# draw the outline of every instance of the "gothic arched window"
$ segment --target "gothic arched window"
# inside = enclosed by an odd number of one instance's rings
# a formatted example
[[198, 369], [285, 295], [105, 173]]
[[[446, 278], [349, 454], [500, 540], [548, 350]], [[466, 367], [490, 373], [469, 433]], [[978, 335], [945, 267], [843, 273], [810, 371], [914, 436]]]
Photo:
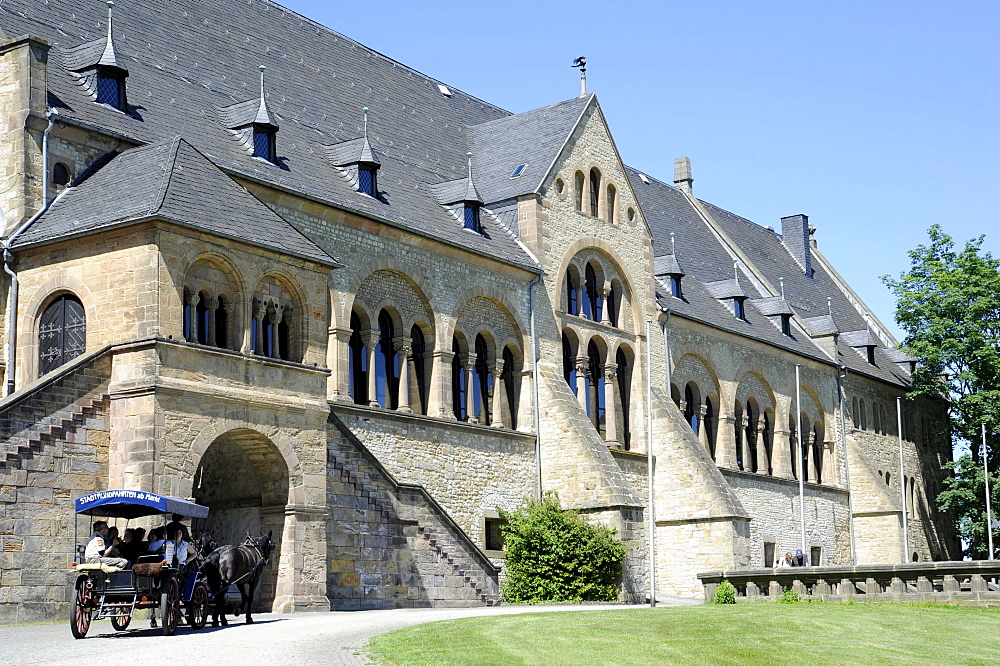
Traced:
[[215, 336], [214, 345], [225, 350], [230, 347], [229, 336], [229, 326], [226, 300], [223, 296], [219, 296], [217, 309], [215, 311]]
[[596, 274], [593, 265], [588, 264], [585, 273], [586, 277], [585, 294], [584, 300], [586, 316], [593, 321], [597, 322], [601, 321], [602, 307], [602, 299], [598, 288]]
[[590, 172], [590, 214], [595, 217], [598, 217], [599, 209], [600, 192], [601, 174], [597, 168], [592, 168]]
[[579, 171], [577, 171], [574, 178], [575, 192], [574, 191], [575, 199], [575, 207], [577, 211], [582, 212], [583, 210], [583, 194], [585, 179], [583, 173]]
[[461, 359], [461, 348], [457, 338], [453, 338], [452, 350], [453, 354], [452, 367], [452, 388], [453, 412], [457, 420], [464, 421], [468, 418], [466, 411], [466, 374], [462, 368]]
[[475, 345], [476, 361], [474, 367], [473, 402], [474, 416], [478, 418], [480, 424], [487, 425], [491, 424], [490, 397], [493, 385], [493, 374], [489, 366], [489, 355], [488, 345], [481, 334], [476, 337]]
[[616, 202], [616, 197], [617, 193], [614, 185], [609, 184], [607, 191], [607, 218], [608, 222], [615, 223], [614, 214]]
[[382, 310], [378, 316], [379, 337], [375, 352], [376, 400], [381, 407], [388, 409], [396, 409], [397, 405], [399, 373], [398, 357], [394, 347], [393, 341], [395, 334], [392, 318], [386, 310]]
[[82, 354], [86, 349], [86, 315], [81, 301], [72, 295], [64, 295], [55, 299], [43, 312], [39, 323], [38, 334], [39, 364], [39, 376], [44, 375]]
[[630, 443], [631, 437], [629, 413], [630, 409], [631, 369], [629, 362], [623, 350], [619, 349], [616, 354], [617, 373], [618, 387], [622, 410], [621, 432], [622, 442], [625, 450], [630, 450]]
[[503, 380], [510, 419], [509, 426], [512, 430], [517, 428], [517, 387], [515, 383], [515, 377], [514, 356], [512, 351], [509, 347], [504, 349], [502, 356], [503, 364]]
[[414, 376], [418, 398], [418, 413], [423, 414], [427, 414], [427, 382], [425, 362], [426, 345], [423, 333], [419, 326], [414, 325], [411, 329], [412, 353]]
[[602, 360], [600, 350], [592, 340], [588, 346], [588, 358], [589, 366], [587, 387], [589, 396], [588, 405], [588, 414], [601, 436], [605, 436], [606, 411], [605, 388], [605, 383]]
[[563, 370], [564, 378], [575, 395], [577, 391], [576, 382], [576, 372], [575, 368], [576, 364], [573, 352], [573, 347], [567, 335], [563, 332], [562, 337]]
[[209, 333], [209, 320], [211, 313], [208, 308], [208, 302], [209, 298], [206, 293], [200, 291], [198, 303], [196, 307], [196, 342], [207, 345], [211, 343]]

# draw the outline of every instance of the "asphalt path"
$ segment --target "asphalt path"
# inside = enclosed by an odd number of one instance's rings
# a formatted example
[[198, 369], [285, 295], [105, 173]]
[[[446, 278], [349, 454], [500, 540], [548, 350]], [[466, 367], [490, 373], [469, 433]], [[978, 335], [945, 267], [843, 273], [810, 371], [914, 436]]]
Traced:
[[[200, 632], [181, 625], [174, 636], [165, 637], [160, 629], [151, 629], [147, 620], [135, 620], [127, 631], [115, 632], [109, 621], [93, 622], [86, 639], [73, 639], [68, 623], [0, 626], [0, 664], [15, 666], [41, 665], [104, 666], [185, 666], [189, 664], [268, 666], [287, 664], [341, 664], [360, 665], [373, 663], [366, 657], [366, 645], [371, 638], [384, 632], [423, 623], [468, 617], [545, 612], [574, 612], [598, 610], [647, 608], [647, 606], [599, 605], [572, 605], [507, 606], [445, 609], [403, 609], [351, 612], [308, 613], [291, 615], [255, 614], [253, 625], [245, 625], [242, 619], [229, 618], [229, 627], [212, 628], [210, 623]], [[675, 605], [701, 602], [669, 600], [659, 605]]]

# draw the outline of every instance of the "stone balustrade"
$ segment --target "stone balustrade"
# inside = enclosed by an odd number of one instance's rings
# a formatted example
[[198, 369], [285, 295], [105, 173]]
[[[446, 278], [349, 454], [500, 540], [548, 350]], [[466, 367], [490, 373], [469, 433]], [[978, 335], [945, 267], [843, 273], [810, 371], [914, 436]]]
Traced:
[[1000, 561], [986, 561], [978, 560], [866, 565], [853, 567], [828, 566], [705, 571], [696, 575], [702, 581], [706, 602], [713, 598], [718, 584], [725, 579], [737, 589], [737, 602], [777, 600], [785, 589], [794, 590], [803, 598], [832, 602], [861, 601], [935, 601], [974, 604], [1000, 601]]

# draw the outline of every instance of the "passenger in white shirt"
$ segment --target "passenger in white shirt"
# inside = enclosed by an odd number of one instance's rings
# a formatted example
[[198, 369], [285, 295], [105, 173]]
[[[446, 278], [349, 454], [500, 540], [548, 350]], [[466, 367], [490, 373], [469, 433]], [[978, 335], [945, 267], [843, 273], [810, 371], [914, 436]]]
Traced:
[[125, 570], [129, 565], [128, 559], [109, 556], [119, 544], [117, 537], [110, 543], [105, 544], [105, 538], [108, 534], [108, 525], [106, 521], [96, 521], [93, 526], [94, 531], [87, 545], [85, 552], [85, 559], [87, 563], [98, 563]]

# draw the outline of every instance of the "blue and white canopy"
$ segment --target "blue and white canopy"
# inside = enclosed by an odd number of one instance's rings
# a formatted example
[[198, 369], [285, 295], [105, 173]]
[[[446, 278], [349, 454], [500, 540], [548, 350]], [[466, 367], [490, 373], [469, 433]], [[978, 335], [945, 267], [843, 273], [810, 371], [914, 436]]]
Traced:
[[76, 499], [76, 514], [96, 515], [107, 517], [117, 517], [129, 519], [158, 514], [178, 514], [186, 517], [199, 518], [207, 518], [209, 511], [208, 507], [186, 500], [142, 491], [128, 490], [107, 490], [94, 493]]

